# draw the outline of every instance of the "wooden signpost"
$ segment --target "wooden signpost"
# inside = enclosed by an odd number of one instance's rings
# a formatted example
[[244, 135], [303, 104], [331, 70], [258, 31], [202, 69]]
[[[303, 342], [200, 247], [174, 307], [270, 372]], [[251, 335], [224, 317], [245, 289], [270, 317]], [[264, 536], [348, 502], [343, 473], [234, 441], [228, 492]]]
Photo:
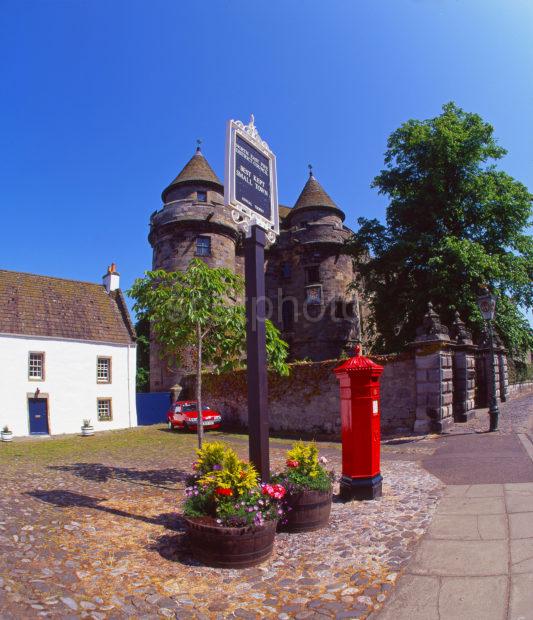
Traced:
[[248, 125], [232, 120], [228, 122], [226, 139], [225, 204], [232, 209], [232, 218], [245, 232], [245, 275], [246, 291], [248, 415], [250, 460], [256, 466], [263, 482], [268, 481], [270, 474], [269, 451], [268, 384], [266, 347], [264, 250], [267, 240], [274, 241], [279, 229], [275, 156], [270, 150], [267, 143], [260, 138], [252, 116]]

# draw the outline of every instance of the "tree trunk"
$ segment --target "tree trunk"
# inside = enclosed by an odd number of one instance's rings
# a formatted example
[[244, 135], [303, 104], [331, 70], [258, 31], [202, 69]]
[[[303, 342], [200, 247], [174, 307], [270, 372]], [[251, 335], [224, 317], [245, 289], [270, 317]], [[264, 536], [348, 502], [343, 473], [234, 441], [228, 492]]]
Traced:
[[202, 378], [201, 374], [202, 370], [202, 337], [200, 324], [197, 324], [197, 350], [198, 348], [196, 379], [196, 395], [198, 415], [197, 424], [198, 447], [201, 449], [203, 440], [203, 417], [202, 394]]

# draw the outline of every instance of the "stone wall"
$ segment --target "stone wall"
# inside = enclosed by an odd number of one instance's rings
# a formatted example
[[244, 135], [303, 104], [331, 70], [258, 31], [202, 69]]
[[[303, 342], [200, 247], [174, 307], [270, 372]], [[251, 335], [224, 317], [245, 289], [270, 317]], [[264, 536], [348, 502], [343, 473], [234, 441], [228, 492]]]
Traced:
[[[290, 377], [282, 377], [269, 373], [269, 415], [271, 431], [297, 435], [336, 438], [340, 437], [340, 411], [339, 388], [333, 369], [341, 363], [337, 360], [321, 362], [297, 363], [291, 365]], [[409, 354], [401, 356], [372, 356], [373, 360], [385, 367], [381, 380], [381, 427], [383, 433], [411, 431], [414, 425], [415, 411], [415, 369], [413, 356]], [[229, 426], [247, 428], [247, 406], [246, 371], [241, 371], [220, 375], [206, 373], [204, 377], [203, 398], [206, 403], [220, 410]], [[194, 376], [187, 376], [183, 382], [185, 398], [194, 395]]]

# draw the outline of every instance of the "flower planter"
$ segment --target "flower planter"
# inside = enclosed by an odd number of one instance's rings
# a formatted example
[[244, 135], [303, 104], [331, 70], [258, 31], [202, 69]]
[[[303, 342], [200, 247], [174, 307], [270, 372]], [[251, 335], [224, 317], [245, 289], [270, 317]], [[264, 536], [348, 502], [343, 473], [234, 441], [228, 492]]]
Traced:
[[81, 430], [82, 436], [90, 436], [94, 435], [94, 427], [92, 426], [88, 426], [84, 427], [81, 427]]
[[10, 431], [1, 431], [1, 440], [5, 442], [9, 442], [12, 441], [13, 437], [12, 432]]
[[304, 490], [287, 494], [285, 500], [285, 504], [287, 511], [285, 515], [285, 521], [281, 527], [282, 531], [295, 532], [304, 532], [316, 530], [325, 527], [328, 523], [331, 510], [332, 496], [332, 489], [325, 491], [320, 491]]
[[192, 552], [196, 559], [209, 566], [213, 567], [237, 569], [250, 567], [260, 564], [269, 558], [272, 552], [277, 523], [277, 520], [266, 521], [263, 525], [257, 526], [233, 527], [222, 527], [214, 524], [213, 518], [205, 517], [186, 518], [188, 529], [188, 536]]

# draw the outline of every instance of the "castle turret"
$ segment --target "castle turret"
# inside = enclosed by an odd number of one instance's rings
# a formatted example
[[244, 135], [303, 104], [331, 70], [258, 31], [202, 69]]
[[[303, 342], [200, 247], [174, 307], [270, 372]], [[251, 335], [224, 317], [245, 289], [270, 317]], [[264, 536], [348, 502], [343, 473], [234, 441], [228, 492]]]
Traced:
[[[224, 190], [223, 185], [198, 147], [194, 155], [176, 177], [162, 192], [163, 207], [151, 215], [149, 241], [153, 249], [153, 269], [163, 269], [167, 271], [177, 271], [186, 270], [191, 260], [196, 257], [201, 258], [211, 267], [225, 267], [233, 271], [240, 270], [236, 263], [236, 245], [240, 235], [228, 209], [224, 205]], [[151, 346], [150, 373], [151, 390], [160, 391], [168, 389], [177, 382], [188, 368], [170, 370], [160, 358], [157, 346]]]
[[359, 335], [357, 299], [347, 290], [354, 278], [352, 259], [343, 252], [344, 243], [351, 233], [343, 224], [344, 214], [311, 173], [293, 208], [284, 210], [285, 215], [277, 243], [270, 250], [267, 271], [267, 296], [276, 302], [277, 314], [275, 322], [282, 331], [283, 338], [289, 342], [291, 358], [296, 359], [309, 358], [315, 360], [333, 359], [353, 346]]

